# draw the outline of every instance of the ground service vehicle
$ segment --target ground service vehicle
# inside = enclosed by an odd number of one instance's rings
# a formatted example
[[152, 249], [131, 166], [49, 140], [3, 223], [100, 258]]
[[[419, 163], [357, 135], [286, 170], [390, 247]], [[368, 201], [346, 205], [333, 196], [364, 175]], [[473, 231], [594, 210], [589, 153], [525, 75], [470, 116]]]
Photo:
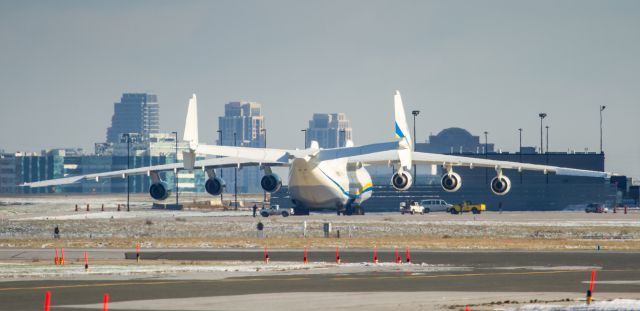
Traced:
[[282, 215], [283, 217], [287, 217], [291, 214], [288, 210], [284, 209], [280, 209], [279, 205], [273, 205], [268, 208], [262, 208], [260, 212], [260, 216], [267, 217], [275, 215]]
[[438, 211], [448, 211], [452, 206], [452, 205], [441, 199], [428, 199], [426, 200], [422, 200], [420, 204], [423, 208], [424, 213], [426, 213]]
[[471, 212], [474, 214], [480, 214], [481, 212], [486, 210], [486, 205], [482, 203], [472, 203], [469, 201], [465, 201], [460, 204], [455, 204], [448, 210], [452, 214], [456, 214], [466, 212]]
[[401, 202], [400, 205], [400, 211], [403, 216], [406, 213], [412, 214], [412, 215], [416, 213], [422, 214], [424, 213], [424, 209], [423, 208], [418, 202], [414, 201], [408, 201], [406, 202]]
[[589, 203], [585, 209], [586, 214], [587, 213], [606, 213], [608, 212], [608, 208], [605, 207], [604, 204], [596, 203]]

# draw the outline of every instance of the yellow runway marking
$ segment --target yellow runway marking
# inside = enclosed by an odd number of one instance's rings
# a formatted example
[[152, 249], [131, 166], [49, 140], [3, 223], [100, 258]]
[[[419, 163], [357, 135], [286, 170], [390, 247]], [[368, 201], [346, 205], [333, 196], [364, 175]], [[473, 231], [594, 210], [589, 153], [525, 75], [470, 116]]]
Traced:
[[6, 291], [29, 290], [52, 289], [77, 288], [87, 288], [91, 287], [112, 286], [140, 285], [153, 285], [174, 284], [189, 283], [194, 281], [154, 281], [150, 282], [127, 282], [107, 283], [85, 284], [56, 285], [48, 286], [21, 287], [7, 288], [0, 288], [0, 291]]
[[306, 280], [311, 279], [308, 277], [299, 277], [295, 278], [252, 278], [232, 279], [223, 279], [218, 281], [231, 282], [236, 282], [257, 281], [295, 281]]
[[[550, 274], [573, 273], [584, 273], [591, 272], [591, 270], [556, 270], [554, 271], [542, 271], [520, 272], [510, 272], [488, 273], [474, 273], [452, 274], [428, 275], [408, 275], [388, 276], [368, 277], [365, 278], [369, 279], [385, 279], [408, 278], [434, 278], [457, 277], [491, 276], [510, 275], [539, 275]], [[332, 278], [332, 280], [354, 280], [365, 279], [362, 277], [347, 277], [343, 278]], [[627, 270], [599, 270], [599, 272], [614, 272], [625, 271]]]

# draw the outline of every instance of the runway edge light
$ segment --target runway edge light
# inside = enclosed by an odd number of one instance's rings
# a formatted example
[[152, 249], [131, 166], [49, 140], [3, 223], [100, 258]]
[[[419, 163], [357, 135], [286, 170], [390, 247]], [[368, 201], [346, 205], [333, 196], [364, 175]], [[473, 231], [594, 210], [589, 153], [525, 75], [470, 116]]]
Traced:
[[50, 309], [51, 292], [50, 291], [46, 291], [45, 295], [44, 310], [45, 311], [49, 311]]
[[411, 263], [411, 259], [409, 246], [407, 246], [406, 249], [406, 261], [407, 263]]
[[106, 293], [104, 293], [103, 298], [103, 311], [108, 311], [109, 295]]
[[591, 271], [591, 275], [590, 284], [589, 288], [587, 292], [586, 301], [587, 305], [591, 304], [592, 300], [592, 296], [594, 285], [595, 279], [595, 275], [596, 271], [595, 269]]
[[373, 251], [373, 260], [374, 264], [377, 264], [378, 263], [377, 250], [375, 245], [374, 244]]
[[84, 254], [85, 264], [84, 269], [85, 267], [85, 271], [88, 271], [88, 254], [85, 250]]
[[308, 257], [307, 246], [304, 246], [304, 250], [303, 261], [304, 264], [308, 264]]

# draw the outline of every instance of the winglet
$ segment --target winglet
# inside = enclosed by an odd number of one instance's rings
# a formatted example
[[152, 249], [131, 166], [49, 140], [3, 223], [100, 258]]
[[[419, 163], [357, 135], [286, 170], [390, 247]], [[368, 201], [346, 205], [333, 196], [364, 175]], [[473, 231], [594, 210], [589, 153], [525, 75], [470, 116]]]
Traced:
[[399, 155], [401, 166], [407, 169], [410, 169], [412, 165], [412, 158], [413, 144], [410, 133], [408, 125], [406, 120], [406, 116], [400, 92], [396, 90], [394, 97], [395, 126], [395, 133], [396, 137], [399, 141]]
[[189, 101], [186, 119], [183, 140], [188, 142], [190, 150], [196, 150], [199, 143], [198, 138], [198, 124], [197, 101], [196, 94], [193, 94]]

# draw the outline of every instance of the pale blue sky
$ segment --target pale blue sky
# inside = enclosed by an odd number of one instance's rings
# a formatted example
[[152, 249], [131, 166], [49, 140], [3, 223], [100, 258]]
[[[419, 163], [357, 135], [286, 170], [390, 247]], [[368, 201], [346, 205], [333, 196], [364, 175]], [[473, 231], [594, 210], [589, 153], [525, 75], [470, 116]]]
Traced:
[[401, 90], [408, 110], [419, 109], [418, 141], [449, 126], [465, 127], [478, 136], [487, 129], [491, 142], [506, 150], [517, 150], [519, 126], [524, 128], [524, 145], [539, 145], [539, 111], [548, 112], [552, 150], [599, 150], [598, 106], [605, 104], [605, 143], [607, 169], [640, 177], [640, 1], [101, 1], [0, 1], [0, 149], [35, 151], [45, 148], [79, 146], [91, 150], [93, 142], [104, 141], [114, 104], [123, 92], [150, 92], [159, 95], [162, 130], [182, 132], [188, 96], [195, 91], [199, 99], [201, 140], [212, 142], [216, 136], [217, 120], [226, 102], [239, 99], [263, 102], [271, 147], [300, 147], [304, 140], [299, 130], [305, 127], [313, 112], [345, 112], [352, 122], [356, 145], [393, 138], [392, 95], [395, 89]]

